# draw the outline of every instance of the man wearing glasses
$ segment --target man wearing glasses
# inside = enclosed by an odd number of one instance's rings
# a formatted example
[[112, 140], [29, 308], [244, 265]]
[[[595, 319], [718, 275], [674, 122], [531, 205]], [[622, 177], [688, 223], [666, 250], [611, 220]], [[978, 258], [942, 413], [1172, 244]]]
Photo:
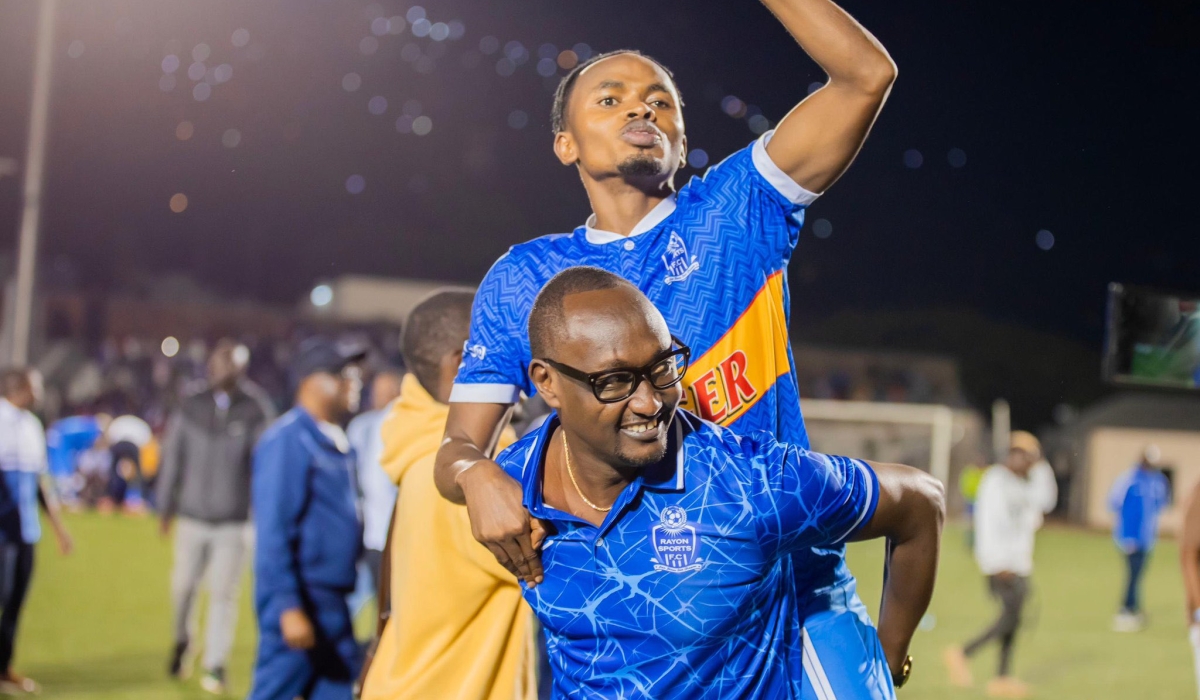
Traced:
[[[908, 645], [933, 592], [944, 507], [943, 487], [929, 475], [912, 468], [823, 455], [777, 441], [766, 431], [742, 437], [678, 409], [690, 350], [669, 335], [663, 315], [633, 285], [601, 269], [578, 267], [558, 274], [538, 296], [529, 320], [532, 382], [554, 412], [542, 427], [503, 452], [496, 461], [521, 484], [524, 507], [549, 525], [543, 548], [544, 582], [525, 588], [525, 596], [546, 629], [556, 697], [744, 698], [891, 699], [908, 672], [888, 673], [888, 659], [906, 657]], [[794, 589], [788, 555], [798, 550], [878, 537], [890, 538], [890, 565], [880, 617], [883, 642], [867, 623], [838, 632], [849, 658], [792, 653], [807, 644], [809, 631], [794, 622], [808, 592]], [[862, 644], [870, 651], [866, 669], [857, 665]]]

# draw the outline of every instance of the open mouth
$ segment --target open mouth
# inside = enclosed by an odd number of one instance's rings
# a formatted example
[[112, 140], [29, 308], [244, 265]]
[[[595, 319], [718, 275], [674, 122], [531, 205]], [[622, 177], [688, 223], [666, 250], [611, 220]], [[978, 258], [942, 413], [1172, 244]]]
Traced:
[[650, 419], [633, 423], [627, 423], [621, 426], [621, 432], [627, 436], [638, 441], [649, 442], [657, 440], [665, 429], [663, 417], [661, 414]]

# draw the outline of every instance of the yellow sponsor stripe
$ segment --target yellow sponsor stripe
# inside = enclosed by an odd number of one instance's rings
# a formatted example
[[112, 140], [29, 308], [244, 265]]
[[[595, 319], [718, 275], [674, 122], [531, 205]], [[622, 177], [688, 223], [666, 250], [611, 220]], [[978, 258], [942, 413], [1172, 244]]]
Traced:
[[778, 377], [790, 371], [787, 349], [787, 336], [783, 300], [783, 271], [770, 276], [741, 315], [724, 335], [707, 352], [693, 361], [685, 377], [685, 392], [684, 407], [706, 419], [723, 425], [731, 423], [752, 407], [774, 384]]

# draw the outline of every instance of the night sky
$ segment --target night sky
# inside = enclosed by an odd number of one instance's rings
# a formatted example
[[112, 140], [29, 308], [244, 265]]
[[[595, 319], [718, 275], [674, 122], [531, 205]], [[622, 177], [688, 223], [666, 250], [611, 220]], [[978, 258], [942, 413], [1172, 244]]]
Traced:
[[[43, 257], [51, 278], [95, 290], [127, 289], [144, 275], [179, 271], [226, 295], [292, 303], [317, 281], [349, 272], [476, 282], [509, 244], [580, 225], [590, 211], [576, 174], [552, 157], [548, 115], [555, 78], [538, 75], [539, 60], [585, 42], [592, 51], [637, 47], [671, 66], [683, 93], [690, 145], [716, 162], [754, 139], [749, 118], [726, 115], [721, 102], [731, 94], [775, 122], [823, 76], [758, 2], [698, 0], [576, 2], [427, 0], [427, 24], [374, 25], [371, 18], [410, 15], [408, 2], [60, 0]], [[865, 148], [846, 176], [812, 207], [791, 270], [796, 338], [804, 340], [804, 326], [840, 312], [959, 307], [1099, 347], [1107, 282], [1124, 281], [1200, 291], [1200, 237], [1195, 229], [1198, 26], [1195, 2], [849, 2], [843, 5], [879, 38], [899, 65], [900, 78]], [[1, 0], [0, 19], [0, 156], [24, 160], [36, 3]], [[0, 252], [13, 250], [19, 216], [20, 179], [0, 169]], [[199, 83], [187, 76], [198, 43], [209, 48]], [[431, 23], [463, 31], [458, 39], [421, 37]], [[163, 85], [166, 55], [179, 56], [170, 92]], [[187, 195], [187, 210], [174, 214], [169, 203], [177, 192]], [[1053, 235], [1049, 251], [1038, 246], [1042, 230]], [[688, 167], [677, 184], [701, 171]], [[518, 60], [498, 67], [506, 51]]]

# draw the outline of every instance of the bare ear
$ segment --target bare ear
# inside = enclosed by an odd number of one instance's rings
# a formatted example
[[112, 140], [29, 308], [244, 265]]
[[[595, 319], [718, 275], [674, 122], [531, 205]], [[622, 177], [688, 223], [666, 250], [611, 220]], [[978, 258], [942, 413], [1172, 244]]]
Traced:
[[562, 406], [558, 398], [553, 375], [547, 365], [541, 361], [536, 359], [531, 362], [529, 369], [529, 375], [533, 385], [549, 407], [556, 410]]
[[566, 130], [555, 134], [554, 149], [556, 155], [562, 164], [567, 166], [576, 164], [579, 159], [578, 152], [575, 141], [571, 135]]
[[687, 166], [687, 162], [688, 144], [686, 134], [682, 139], [682, 146], [680, 156], [679, 164], [678, 168], [683, 168]]

